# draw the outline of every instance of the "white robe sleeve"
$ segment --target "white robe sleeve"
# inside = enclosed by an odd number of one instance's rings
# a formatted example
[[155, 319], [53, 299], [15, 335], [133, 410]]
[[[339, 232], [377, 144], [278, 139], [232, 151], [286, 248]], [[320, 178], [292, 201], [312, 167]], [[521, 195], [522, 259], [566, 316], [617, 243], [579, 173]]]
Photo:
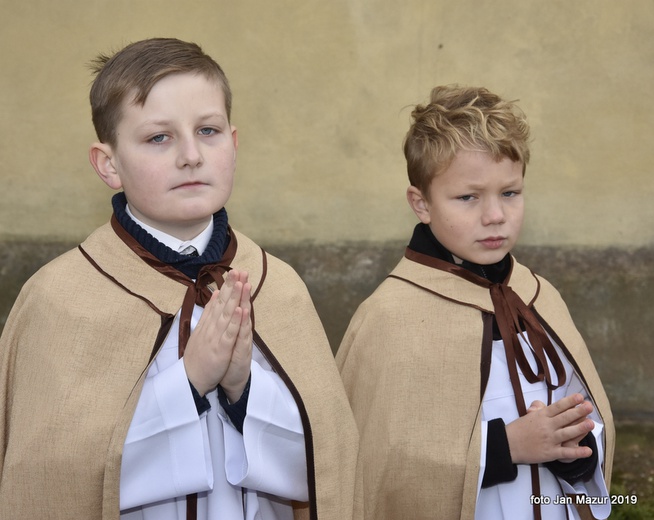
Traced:
[[479, 471], [478, 482], [477, 486], [478, 492], [482, 488], [482, 484], [486, 469], [486, 465], [488, 446], [488, 420], [481, 420], [481, 442], [480, 465]]
[[289, 390], [279, 376], [270, 369], [266, 368], [267, 363], [261, 360], [261, 356], [254, 355], [251, 374], [250, 391], [242, 435], [235, 429], [222, 409], [218, 412], [224, 426], [225, 448], [225, 473], [230, 484], [274, 495], [284, 499], [303, 501], [308, 500], [306, 452], [303, 428], [298, 408]]
[[[227, 480], [229, 485], [271, 494], [286, 500], [308, 501], [307, 466], [303, 426], [297, 405], [289, 390], [258, 349], [253, 348], [250, 389], [242, 435], [238, 432], [218, 402], [215, 390], [207, 395], [213, 407], [199, 418], [182, 360], [177, 358], [177, 339], [178, 316], [148, 372], [124, 445], [120, 481], [120, 509], [124, 510], [212, 489], [218, 484], [213, 479]], [[203, 309], [195, 306], [192, 327], [196, 325]], [[212, 429], [222, 424], [222, 436]]]
[[121, 466], [120, 489], [120, 506], [121, 510], [210, 489], [213, 485], [213, 475], [206, 423], [206, 418], [198, 415], [182, 360], [178, 360], [171, 366], [146, 378], [132, 422], [125, 441]]
[[[584, 495], [594, 498], [600, 497], [599, 503], [595, 503], [590, 505], [594, 518], [603, 519], [609, 516], [611, 509], [610, 499], [602, 469], [604, 461], [604, 425], [598, 413], [595, 409], [591, 414], [591, 419], [596, 423], [592, 433], [595, 438], [598, 453], [597, 454], [598, 459], [596, 468], [593, 477], [589, 480], [585, 482], [577, 482], [572, 485], [562, 479], [558, 479], [564, 492], [569, 495], [571, 494]], [[573, 374], [566, 394], [581, 393], [585, 399], [589, 399], [588, 392], [576, 374]]]

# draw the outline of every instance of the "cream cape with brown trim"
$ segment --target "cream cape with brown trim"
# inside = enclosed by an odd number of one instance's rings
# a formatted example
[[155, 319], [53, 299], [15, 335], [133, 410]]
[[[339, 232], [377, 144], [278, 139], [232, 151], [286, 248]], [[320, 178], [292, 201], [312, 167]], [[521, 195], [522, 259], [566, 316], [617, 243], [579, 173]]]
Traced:
[[[76, 248], [49, 263], [27, 282], [12, 310], [0, 342], [0, 394], [5, 407], [0, 417], [0, 518], [61, 519], [117, 519], [119, 515], [119, 475], [122, 448], [153, 348], [180, 307], [187, 288], [149, 267], [121, 241], [107, 223], [90, 236], [81, 246], [99, 267], [131, 292], [127, 292], [92, 266]], [[311, 504], [297, 504], [296, 517], [340, 520], [352, 518], [356, 456], [358, 441], [354, 421], [323, 330], [304, 284], [289, 266], [267, 254], [267, 271], [262, 286], [263, 251], [245, 236], [235, 233], [239, 245], [232, 267], [248, 271], [254, 289], [262, 285], [253, 305], [256, 331], [273, 357], [272, 365], [281, 367], [292, 391], [302, 399], [298, 404], [305, 420]]]
[[[475, 285], [457, 276], [403, 258], [391, 274], [402, 279], [389, 278], [359, 307], [350, 324], [336, 357], [361, 435], [360, 464], [363, 470], [364, 519], [369, 520], [433, 520], [473, 519], [480, 464], [481, 431], [480, 426], [482, 341], [491, 341], [490, 320], [481, 318], [494, 312], [489, 290]], [[508, 285], [527, 303], [532, 302], [537, 312], [553, 330], [586, 384], [606, 427], [604, 471], [608, 482], [611, 472], [614, 444], [614, 426], [608, 401], [585, 344], [578, 332], [559, 293], [547, 282], [515, 261]]]

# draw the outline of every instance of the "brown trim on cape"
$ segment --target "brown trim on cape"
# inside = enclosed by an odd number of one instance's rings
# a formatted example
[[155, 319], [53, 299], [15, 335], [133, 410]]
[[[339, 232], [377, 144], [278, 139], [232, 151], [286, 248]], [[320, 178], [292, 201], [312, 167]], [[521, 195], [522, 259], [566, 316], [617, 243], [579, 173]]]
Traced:
[[[184, 285], [188, 286], [194, 283], [192, 279], [173, 267], [161, 261], [148, 251], [130, 234], [125, 229], [118, 221], [115, 215], [112, 215], [110, 223], [115, 233], [129, 248], [147, 264], [159, 272]], [[228, 233], [230, 240], [227, 248], [222, 258], [218, 263], [205, 266], [201, 269], [198, 279], [205, 273], [210, 273], [210, 266], [219, 266], [226, 271], [230, 270], [229, 266], [233, 260], [237, 249], [237, 240], [235, 234], [229, 226]]]
[[[548, 334], [552, 337], [556, 344], [560, 347], [569, 363], [573, 366], [576, 374], [581, 380], [592, 402], [597, 403], [596, 399], [592, 393], [591, 388], [579, 366], [567, 347], [561, 339], [547, 322], [543, 318], [535, 308], [534, 312]], [[607, 422], [605, 418], [602, 414], [599, 408], [595, 407], [595, 409], [601, 418], [603, 423], [606, 424]], [[606, 450], [606, 436], [604, 439], [604, 450]]]
[[88, 262], [98, 271], [104, 276], [110, 280], [129, 294], [143, 301], [158, 314], [163, 317], [165, 316], [169, 316], [169, 314], [164, 312], [157, 308], [155, 304], [143, 296], [134, 292], [129, 289], [115, 278], [101, 268], [89, 254], [83, 249], [82, 244], [77, 247], [81, 253]]
[[564, 353], [568, 361], [573, 367], [577, 375], [580, 377], [594, 403], [595, 400], [590, 391], [589, 386], [577, 362], [563, 342], [547, 322], [538, 312], [534, 307], [533, 311], [541, 324], [548, 334], [552, 337], [554, 341], [561, 349]]
[[[493, 283], [458, 265], [427, 255], [417, 252], [407, 247], [404, 256], [408, 259], [422, 265], [452, 274], [465, 279], [473, 284], [485, 287], [490, 287]], [[513, 272], [514, 260], [511, 256], [511, 267], [506, 279], [510, 279]]]
[[260, 280], [258, 285], [254, 291], [251, 294], [250, 300], [251, 304], [251, 314], [252, 328], [254, 332], [255, 325], [254, 301], [259, 293], [263, 285], [267, 275], [267, 255], [264, 249], [260, 247], [262, 258], [262, 272]]
[[318, 520], [317, 507], [317, 497], [315, 467], [313, 439], [311, 424], [308, 413], [301, 396], [295, 385], [275, 356], [258, 333], [253, 330], [253, 334], [254, 342], [271, 366], [287, 387], [294, 399], [299, 411], [303, 427], [304, 433], [307, 467], [307, 478], [309, 497], [309, 506], [310, 520]]
[[171, 330], [174, 319], [174, 315], [167, 315], [164, 317], [162, 317], [162, 324], [160, 328], [153, 348], [149, 358], [149, 363], [153, 361]]
[[267, 275], [267, 256], [266, 251], [262, 248], [260, 248], [261, 253], [262, 257], [262, 273], [260, 281], [256, 289], [252, 293], [251, 298], [252, 303], [260, 291], [263, 285], [265, 279]]
[[[458, 265], [450, 263], [446, 261], [417, 252], [407, 247], [405, 250], [405, 258], [412, 261], [425, 266], [449, 273], [464, 279], [476, 285], [487, 288], [491, 287], [493, 283]], [[529, 270], [536, 282], [537, 286], [535, 294], [526, 305], [530, 308], [537, 298], [540, 292], [540, 282], [534, 273], [529, 268]], [[513, 274], [515, 264], [515, 260], [511, 255], [511, 267], [507, 276], [506, 280], [510, 280]]]
[[480, 393], [480, 403], [481, 403], [489, 380], [491, 367], [493, 332], [493, 314], [486, 312], [482, 312], [483, 330], [481, 348], [480, 372], [481, 376]]
[[149, 358], [149, 363], [153, 360], [163, 343], [169, 332], [174, 320], [174, 316], [164, 312], [157, 308], [155, 304], [143, 296], [132, 291], [122, 284], [112, 276], [101, 268], [89, 254], [79, 244], [78, 249], [86, 260], [101, 274], [130, 295], [143, 301], [161, 317], [161, 325], [156, 338]]
[[487, 310], [479, 306], [452, 298], [424, 286], [406, 278], [394, 274], [390, 274], [385, 277], [399, 280], [407, 283], [425, 291], [441, 298], [448, 301], [468, 307], [473, 308], [482, 312], [488, 313]]

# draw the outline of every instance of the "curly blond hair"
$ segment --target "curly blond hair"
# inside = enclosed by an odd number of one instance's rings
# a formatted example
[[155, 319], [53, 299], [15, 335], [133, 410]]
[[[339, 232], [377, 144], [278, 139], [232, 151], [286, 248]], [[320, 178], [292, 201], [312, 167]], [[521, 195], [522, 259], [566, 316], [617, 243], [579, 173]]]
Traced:
[[514, 101], [505, 101], [485, 88], [467, 87], [456, 85], [436, 86], [431, 92], [430, 101], [427, 105], [417, 105], [411, 113], [412, 123], [404, 141], [404, 149], [410, 183], [419, 189], [424, 196], [428, 196], [428, 190], [433, 177], [447, 169], [460, 149], [488, 152], [497, 162], [506, 157], [523, 165], [523, 176], [530, 156], [528, 143], [530, 130], [525, 115]]

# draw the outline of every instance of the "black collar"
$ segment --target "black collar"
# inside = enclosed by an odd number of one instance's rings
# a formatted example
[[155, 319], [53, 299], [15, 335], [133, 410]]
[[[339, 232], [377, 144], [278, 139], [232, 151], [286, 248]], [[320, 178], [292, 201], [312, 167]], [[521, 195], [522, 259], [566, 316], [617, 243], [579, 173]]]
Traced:
[[[415, 252], [434, 257], [447, 262], [457, 265], [451, 252], [438, 241], [427, 224], [420, 223], [415, 228], [410, 242], [408, 247]], [[477, 275], [482, 277], [493, 283], [503, 283], [508, 276], [511, 270], [511, 260], [508, 253], [503, 259], [496, 263], [488, 265], [483, 265], [477, 264], [464, 260], [461, 266]]]

